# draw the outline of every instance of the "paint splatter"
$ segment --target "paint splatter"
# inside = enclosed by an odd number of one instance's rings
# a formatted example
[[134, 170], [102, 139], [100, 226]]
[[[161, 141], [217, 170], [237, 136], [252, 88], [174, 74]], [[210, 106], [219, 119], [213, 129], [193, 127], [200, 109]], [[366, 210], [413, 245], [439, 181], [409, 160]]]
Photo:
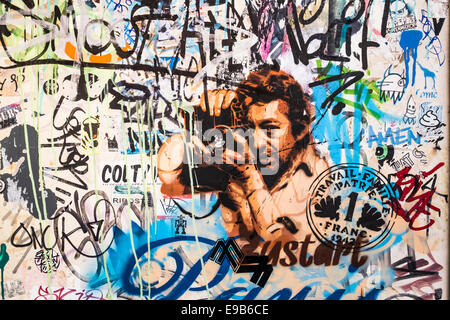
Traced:
[[405, 88], [407, 88], [410, 83], [410, 64], [409, 66], [411, 56], [413, 60], [412, 67], [412, 78], [411, 85], [414, 86], [415, 82], [416, 75], [416, 71], [417, 55], [418, 47], [422, 38], [422, 32], [418, 30], [407, 30], [402, 32], [399, 44], [403, 50], [403, 54], [405, 63], [405, 69], [406, 73], [405, 78]]

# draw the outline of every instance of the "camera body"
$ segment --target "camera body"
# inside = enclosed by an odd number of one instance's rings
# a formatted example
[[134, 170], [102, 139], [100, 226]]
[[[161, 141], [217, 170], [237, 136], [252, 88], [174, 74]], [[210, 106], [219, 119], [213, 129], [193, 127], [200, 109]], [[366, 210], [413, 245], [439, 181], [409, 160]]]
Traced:
[[[241, 109], [235, 105], [237, 104], [231, 104], [227, 109], [222, 109], [220, 115], [210, 115], [209, 111], [204, 111], [196, 105], [191, 112], [184, 110], [180, 111], [184, 121], [184, 126], [188, 136], [193, 135], [198, 136], [204, 145], [214, 154], [219, 149], [226, 147], [233, 149], [236, 147], [230, 142], [232, 136], [228, 135], [232, 132], [239, 133], [248, 132], [249, 126], [243, 122], [244, 116]], [[242, 135], [249, 141], [249, 134]], [[229, 145], [225, 145], [227, 141]]]
[[[263, 175], [273, 175], [277, 173], [279, 168], [279, 157], [277, 145], [272, 143], [265, 146], [260, 146], [257, 148], [255, 141], [255, 131], [249, 123], [245, 114], [245, 110], [237, 103], [233, 103], [221, 111], [219, 115], [211, 115], [208, 110], [204, 111], [201, 107], [195, 106], [189, 110], [180, 110], [187, 136], [188, 141], [192, 135], [198, 137], [209, 152], [207, 156], [200, 149], [193, 153], [193, 159], [184, 159], [197, 168], [212, 166], [232, 176], [236, 176], [236, 165], [255, 164]], [[225, 150], [233, 151], [241, 156], [237, 159], [233, 160], [228, 157], [222, 157]], [[246, 145], [237, 142], [237, 135], [246, 140]], [[189, 151], [185, 154], [192, 154]]]
[[184, 124], [186, 131], [203, 137], [204, 133], [209, 130], [220, 127], [227, 127], [231, 129], [236, 129], [241, 128], [246, 129], [248, 126], [243, 123], [244, 116], [241, 108], [235, 104], [231, 104], [228, 108], [222, 109], [220, 115], [210, 115], [209, 111], [204, 111], [198, 106], [194, 106], [192, 111], [188, 111], [181, 109], [180, 110], [181, 115], [184, 120]]

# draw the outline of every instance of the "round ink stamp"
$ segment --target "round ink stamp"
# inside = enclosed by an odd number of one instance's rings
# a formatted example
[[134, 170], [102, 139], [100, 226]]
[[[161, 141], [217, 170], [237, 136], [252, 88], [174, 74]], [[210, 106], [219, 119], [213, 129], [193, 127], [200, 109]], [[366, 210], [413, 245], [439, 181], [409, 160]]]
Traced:
[[311, 197], [308, 201], [307, 208], [307, 220], [312, 231], [319, 240], [326, 245], [333, 246], [351, 245], [356, 243], [360, 251], [365, 251], [373, 248], [387, 237], [395, 222], [396, 214], [390, 204], [395, 194], [387, 179], [379, 172], [365, 165], [356, 163], [334, 165], [319, 175], [310, 186]]

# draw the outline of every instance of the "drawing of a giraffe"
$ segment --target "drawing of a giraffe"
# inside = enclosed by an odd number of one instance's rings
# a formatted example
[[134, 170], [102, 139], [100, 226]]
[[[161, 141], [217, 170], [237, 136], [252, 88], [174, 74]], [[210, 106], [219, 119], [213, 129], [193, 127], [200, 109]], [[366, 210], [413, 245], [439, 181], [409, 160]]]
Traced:
[[424, 67], [419, 63], [418, 64], [419, 66], [422, 70], [424, 74], [425, 80], [425, 87], [423, 88], [427, 89], [427, 78], [431, 78], [433, 81], [433, 89], [437, 89], [435, 87], [435, 77], [436, 77], [435, 73], [428, 69]]

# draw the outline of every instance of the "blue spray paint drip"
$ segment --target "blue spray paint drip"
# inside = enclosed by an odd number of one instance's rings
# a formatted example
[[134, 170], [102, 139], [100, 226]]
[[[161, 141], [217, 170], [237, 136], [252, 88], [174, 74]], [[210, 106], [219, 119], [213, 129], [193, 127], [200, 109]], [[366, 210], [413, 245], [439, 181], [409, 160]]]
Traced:
[[[362, 110], [355, 108], [353, 116], [354, 120], [353, 135], [354, 139], [351, 148], [349, 144], [350, 139], [348, 130], [339, 130], [342, 128], [335, 125], [338, 123], [345, 123], [347, 115], [342, 112], [334, 116], [331, 111], [337, 103], [335, 100], [329, 110], [325, 110], [321, 107], [325, 100], [329, 96], [329, 92], [334, 92], [338, 90], [341, 84], [338, 80], [327, 83], [327, 87], [321, 86], [317, 86], [313, 88], [313, 96], [315, 107], [315, 112], [317, 116], [314, 124], [315, 128], [313, 135], [315, 140], [328, 144], [331, 159], [335, 163], [340, 163], [344, 162], [351, 163], [360, 163], [360, 136], [362, 117]], [[333, 65], [326, 76], [333, 76], [341, 74], [339, 66]], [[342, 98], [343, 93], [340, 93], [335, 99]], [[344, 159], [341, 151], [344, 148]], [[322, 118], [324, 112], [328, 113]], [[320, 123], [317, 119], [321, 119]]]
[[417, 50], [423, 35], [421, 31], [417, 30], [406, 30], [402, 32], [401, 37], [399, 44], [402, 48], [404, 52], [404, 57], [406, 74], [405, 77], [406, 78], [405, 89], [408, 87], [409, 81], [409, 66], [410, 58], [413, 57], [412, 72], [412, 81], [411, 85], [414, 86], [416, 73], [417, 55]]
[[[332, 124], [334, 122], [344, 118], [342, 114], [333, 117], [330, 111], [327, 113], [319, 123], [314, 123], [315, 129], [313, 135], [315, 140], [325, 143], [327, 142], [329, 147], [330, 155], [334, 163], [341, 163], [341, 152], [334, 152], [335, 150], [336, 141], [338, 141], [338, 133], [336, 129]], [[313, 96], [315, 107], [316, 119], [319, 119], [323, 113], [328, 111], [321, 108], [322, 105], [328, 95], [325, 87], [321, 86], [313, 87]], [[327, 84], [327, 88], [331, 92], [339, 89], [339, 82], [334, 81]], [[328, 74], [329, 76], [340, 74], [340, 69], [333, 65]]]
[[[402, 116], [387, 113], [379, 109], [371, 96], [371, 92], [365, 84], [360, 82], [355, 83], [351, 102], [344, 97], [344, 92], [340, 92], [335, 98], [329, 108], [325, 109], [321, 107], [331, 92], [336, 92], [341, 86], [341, 81], [330, 81], [324, 86], [314, 86], [312, 95], [315, 107], [316, 118], [314, 123], [312, 132], [314, 139], [320, 143], [327, 143], [331, 159], [335, 164], [340, 163], [361, 163], [361, 142], [366, 131], [363, 125], [363, 118], [374, 117], [379, 121], [389, 122], [390, 121], [401, 121]], [[338, 103], [343, 103], [352, 107], [353, 109], [335, 114], [332, 111]], [[326, 77], [339, 76], [342, 72], [339, 66], [331, 65]], [[353, 123], [351, 132], [345, 122], [349, 117], [353, 117]]]

